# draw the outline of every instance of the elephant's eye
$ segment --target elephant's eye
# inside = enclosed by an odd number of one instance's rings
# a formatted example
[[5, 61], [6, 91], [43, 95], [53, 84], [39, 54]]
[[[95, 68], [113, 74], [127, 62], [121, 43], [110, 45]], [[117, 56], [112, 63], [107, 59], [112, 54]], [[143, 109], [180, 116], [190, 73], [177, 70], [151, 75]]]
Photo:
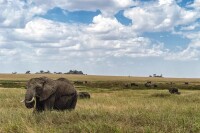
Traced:
[[42, 89], [41, 87], [37, 87], [35, 88], [36, 92], [41, 93]]

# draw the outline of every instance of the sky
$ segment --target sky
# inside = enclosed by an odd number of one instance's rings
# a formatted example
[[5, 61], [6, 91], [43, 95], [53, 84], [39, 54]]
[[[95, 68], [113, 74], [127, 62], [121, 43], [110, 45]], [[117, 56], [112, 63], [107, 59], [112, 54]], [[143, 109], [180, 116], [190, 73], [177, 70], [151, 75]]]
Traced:
[[166, 77], [200, 78], [200, 0], [58, 0], [0, 0], [0, 73], [9, 73], [13, 72], [24, 73], [29, 70], [33, 73], [38, 72], [41, 70], [55, 72], [67, 72], [72, 69], [82, 71], [87, 74], [96, 75], [148, 76], [153, 74], [162, 75]]

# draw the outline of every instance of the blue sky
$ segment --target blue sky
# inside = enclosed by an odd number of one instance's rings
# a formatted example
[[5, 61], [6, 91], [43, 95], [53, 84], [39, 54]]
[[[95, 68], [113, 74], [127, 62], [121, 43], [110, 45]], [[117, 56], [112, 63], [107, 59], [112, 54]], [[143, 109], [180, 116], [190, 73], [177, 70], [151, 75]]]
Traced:
[[15, 72], [23, 73], [28, 70], [32, 72], [37, 72], [41, 70], [54, 72], [55, 71], [67, 72], [71, 69], [81, 70], [87, 74], [110, 75], [119, 75], [146, 76], [154, 74], [162, 74], [167, 77], [200, 77], [200, 60], [200, 0], [107, 0], [98, 1], [92, 0], [62, 0], [58, 1], [52, 0], [43, 1], [37, 0], [0, 0], [0, 64], [1, 68], [0, 73], [8, 73]]

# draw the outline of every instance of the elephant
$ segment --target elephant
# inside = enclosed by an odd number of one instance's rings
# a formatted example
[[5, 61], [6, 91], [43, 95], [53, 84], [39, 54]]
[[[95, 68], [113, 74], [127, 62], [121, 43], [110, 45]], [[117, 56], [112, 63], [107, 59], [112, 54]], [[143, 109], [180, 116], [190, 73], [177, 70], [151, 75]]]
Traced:
[[85, 83], [82, 81], [74, 81], [74, 84], [79, 85], [83, 85]]
[[157, 84], [153, 84], [153, 87], [156, 88], [159, 86]]
[[53, 110], [51, 109], [60, 110], [64, 110], [68, 109], [70, 110], [75, 109], [76, 103], [77, 103], [77, 99], [78, 97], [77, 92], [73, 85], [68, 80], [64, 78], [60, 78], [56, 80], [51, 79], [46, 77], [41, 77], [37, 78], [33, 78], [28, 81], [26, 86], [27, 90], [25, 96], [24, 102], [26, 107], [29, 108], [34, 108], [35, 105], [35, 111], [40, 112], [46, 110]]
[[174, 87], [172, 87], [168, 89], [171, 94], [180, 94], [180, 91], [179, 93], [178, 88]]
[[82, 99], [86, 98], [90, 99], [90, 94], [87, 92], [79, 92], [78, 95], [79, 98]]
[[145, 85], [145, 87], [151, 87], [151, 82], [147, 82], [143, 85]]
[[130, 86], [140, 86], [136, 83], [131, 83]]

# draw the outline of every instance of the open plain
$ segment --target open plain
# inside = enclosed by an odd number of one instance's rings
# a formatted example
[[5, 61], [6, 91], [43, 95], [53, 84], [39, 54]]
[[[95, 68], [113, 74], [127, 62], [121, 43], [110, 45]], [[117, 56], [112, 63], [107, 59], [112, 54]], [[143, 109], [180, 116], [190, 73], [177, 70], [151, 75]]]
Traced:
[[[154, 78], [132, 77], [102, 76], [76, 75], [58, 75], [50, 74], [46, 75], [28, 74], [29, 75], [21, 74], [0, 74], [0, 132], [5, 133], [5, 132], [16, 133], [42, 133], [47, 132], [51, 133], [82, 132], [101, 132], [110, 133], [114, 132], [155, 133], [167, 133], [171, 132], [175, 133], [182, 132], [200, 132], [200, 93], [199, 89], [200, 79], [188, 79], [166, 78]], [[56, 78], [63, 77], [68, 78], [71, 82], [78, 81], [87, 81], [87, 84], [81, 84], [75, 85], [78, 91], [86, 91], [90, 93], [92, 99], [78, 99], [77, 105], [75, 111], [50, 111], [39, 113], [33, 113], [33, 109], [27, 109], [20, 101], [24, 98], [25, 90], [24, 86], [27, 80], [34, 77], [39, 77], [41, 76], [45, 76], [56, 79]], [[166, 88], [171, 86], [170, 82], [173, 82], [173, 86], [178, 87], [181, 93], [180, 95], [170, 94]], [[143, 84], [148, 81], [158, 84], [158, 88], [146, 88]], [[128, 88], [122, 85], [133, 82], [136, 83], [140, 86], [128, 87]], [[5, 86], [12, 83], [12, 86]], [[186, 81], [188, 84], [184, 85]]]

